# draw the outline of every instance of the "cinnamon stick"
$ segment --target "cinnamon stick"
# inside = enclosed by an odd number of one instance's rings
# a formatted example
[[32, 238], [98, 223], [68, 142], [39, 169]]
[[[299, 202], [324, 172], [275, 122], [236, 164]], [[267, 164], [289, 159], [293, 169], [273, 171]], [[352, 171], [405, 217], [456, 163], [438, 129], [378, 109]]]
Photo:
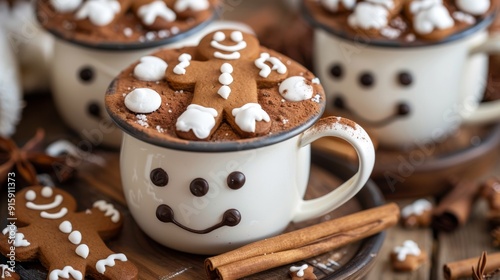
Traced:
[[473, 203], [478, 196], [481, 184], [467, 179], [463, 179], [459, 181], [455, 181], [453, 189], [438, 203], [433, 212], [432, 228], [439, 230], [449, 232], [454, 230], [466, 223], [470, 215]]
[[[472, 276], [472, 267], [476, 266], [480, 257], [479, 255], [478, 257], [447, 263], [443, 266], [443, 270], [445, 279], [449, 280]], [[485, 273], [490, 273], [494, 271], [500, 267], [500, 253], [487, 254], [487, 260], [485, 268]]]
[[237, 249], [205, 260], [205, 268], [210, 279], [236, 279], [276, 267], [302, 260], [324, 253], [375, 234], [396, 224], [399, 218], [399, 208], [394, 202], [383, 206], [370, 209], [301, 229], [249, 244]]
[[483, 183], [482, 196], [487, 200], [489, 208], [488, 215], [488, 220], [492, 226], [498, 226], [500, 223], [500, 179], [493, 177], [487, 180]]

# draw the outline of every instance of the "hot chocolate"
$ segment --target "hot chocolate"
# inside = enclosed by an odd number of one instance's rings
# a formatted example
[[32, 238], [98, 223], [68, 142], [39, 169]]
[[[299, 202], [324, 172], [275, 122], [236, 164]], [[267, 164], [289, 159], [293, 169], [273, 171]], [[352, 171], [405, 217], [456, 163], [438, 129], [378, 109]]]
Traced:
[[284, 133], [311, 124], [321, 115], [324, 105], [324, 92], [317, 78], [305, 68], [287, 57], [259, 45], [259, 41], [252, 35], [233, 30], [221, 30], [209, 34], [203, 38], [198, 47], [186, 47], [179, 49], [165, 49], [143, 58], [123, 71], [114, 81], [108, 91], [105, 102], [109, 114], [126, 132], [156, 142], [171, 141], [184, 143], [188, 140], [215, 142], [226, 141], [240, 141]]
[[416, 45], [425, 44], [431, 41], [439, 41], [472, 27], [494, 12], [496, 5], [494, 1], [486, 0], [370, 0], [363, 1], [348, 0], [304, 0], [307, 15], [314, 18], [315, 23], [319, 24], [335, 33], [348, 38], [356, 38], [360, 41], [396, 42], [408, 45]]
[[138, 1], [126, 0], [70, 0], [66, 1], [56, 0], [39, 0], [37, 4], [37, 16], [42, 25], [53, 34], [59, 37], [86, 45], [103, 47], [109, 44], [114, 46], [119, 45], [123, 48], [129, 48], [131, 44], [140, 44], [141, 48], [148, 44], [152, 45], [161, 43], [198, 26], [208, 23], [210, 19], [214, 17], [218, 0], [170, 0], [166, 1], [152, 0], [142, 0]]

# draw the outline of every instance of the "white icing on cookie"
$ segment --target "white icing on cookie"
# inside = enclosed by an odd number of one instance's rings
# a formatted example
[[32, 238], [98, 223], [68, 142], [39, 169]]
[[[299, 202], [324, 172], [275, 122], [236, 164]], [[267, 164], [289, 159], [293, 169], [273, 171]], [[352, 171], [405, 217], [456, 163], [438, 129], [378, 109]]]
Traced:
[[30, 243], [25, 237], [23, 233], [16, 232], [13, 245], [16, 247], [26, 247], [30, 245]]
[[25, 199], [29, 201], [32, 201], [36, 199], [36, 192], [32, 190], [28, 190], [30, 191], [27, 191], [25, 195]]
[[75, 16], [76, 19], [81, 20], [88, 18], [94, 25], [99, 26], [103, 26], [107, 25], [113, 21], [116, 14], [120, 11], [121, 7], [119, 2], [115, 0], [86, 0], [78, 11]]
[[445, 29], [450, 28], [454, 26], [454, 21], [446, 7], [443, 5], [435, 5], [430, 8], [418, 11], [414, 16], [413, 22], [413, 26], [416, 32], [420, 34], [428, 34], [437, 29]]
[[83, 279], [83, 275], [81, 271], [76, 270], [70, 266], [66, 266], [62, 269], [64, 270], [55, 269], [49, 273], [49, 280], [57, 280], [61, 278], [64, 279], [69, 279], [71, 275], [75, 280], [81, 280]]
[[120, 213], [115, 209], [113, 205], [103, 200], [98, 200], [100, 201], [96, 201], [93, 205], [94, 208], [98, 208], [101, 211], [106, 212], [103, 214], [107, 217], [111, 217], [111, 221], [115, 223], [117, 223], [120, 219]]
[[75, 250], [75, 252], [76, 254], [84, 259], [86, 259], [88, 256], [90, 251], [88, 245], [84, 244], [80, 244]]
[[226, 45], [219, 43], [226, 39], [224, 33], [219, 31], [214, 33], [211, 43], [210, 42], [211, 46], [217, 50], [231, 53], [222, 53], [218, 51], [214, 51], [214, 57], [221, 59], [230, 60], [234, 60], [238, 59], [242, 56], [239, 52], [247, 47], [247, 43], [243, 39], [243, 34], [239, 31], [233, 31], [230, 35], [231, 40], [237, 44], [233, 45]]
[[113, 267], [115, 264], [115, 260], [119, 260], [124, 262], [127, 261], [127, 257], [123, 254], [121, 253], [117, 253], [119, 254], [113, 254], [109, 255], [106, 259], [102, 259], [96, 262], [96, 269], [99, 273], [104, 274], [106, 270], [105, 266]]
[[175, 66], [173, 70], [174, 73], [178, 75], [183, 75], [186, 73], [186, 69], [190, 64], [191, 59], [192, 59], [191, 55], [187, 54], [188, 53], [184, 53], [180, 55], [178, 59], [181, 62]]
[[138, 9], [137, 14], [141, 19], [142, 22], [146, 25], [152, 25], [155, 21], [158, 16], [168, 22], [176, 21], [176, 14], [170, 9], [167, 6], [164, 1], [158, 0], [152, 2], [148, 4], [143, 5]]
[[235, 118], [235, 122], [242, 131], [255, 133], [256, 121], [262, 121], [269, 122], [270, 118], [268, 114], [262, 109], [260, 104], [256, 103], [248, 103], [239, 108], [235, 108], [232, 110], [232, 114]]
[[53, 209], [57, 207], [61, 204], [63, 200], [63, 196], [61, 195], [56, 195], [54, 200], [52, 203], [46, 204], [36, 204], [32, 202], [31, 201], [26, 203], [26, 207], [32, 210], [46, 210]]
[[43, 187], [41, 191], [41, 195], [46, 198], [48, 198], [52, 196], [53, 194], [53, 189], [50, 187], [47, 186]]
[[481, 15], [485, 13], [489, 10], [490, 6], [490, 0], [456, 0], [456, 3], [459, 9], [465, 12], [476, 16]]
[[69, 234], [72, 230], [72, 226], [71, 222], [70, 222], [66, 220], [67, 221], [63, 221], [59, 226], [59, 230], [64, 233]]
[[56, 11], [60, 13], [67, 13], [76, 11], [77, 8], [81, 5], [82, 1], [83, 0], [50, 0], [49, 2]]
[[[258, 73], [261, 77], [266, 78], [271, 74], [272, 70], [276, 70], [279, 74], [284, 74], [287, 72], [287, 68], [279, 59], [275, 57], [269, 57], [271, 56], [267, 53], [261, 53], [259, 58], [255, 60], [254, 64], [258, 68], [262, 70]], [[272, 68], [269, 67], [266, 63], [266, 62], [270, 62], [272, 64]]]
[[406, 218], [412, 215], [422, 215], [425, 211], [429, 211], [432, 209], [432, 205], [428, 200], [424, 199], [420, 199], [413, 202], [413, 203], [406, 206], [401, 210], [401, 216], [405, 218]]
[[196, 12], [205, 10], [209, 8], [210, 6], [208, 0], [177, 0], [174, 6], [175, 11], [178, 12], [183, 12], [189, 9], [190, 10]]
[[389, 11], [384, 7], [380, 5], [367, 2], [358, 3], [352, 14], [348, 18], [348, 23], [351, 27], [355, 28], [368, 29], [376, 29], [378, 30], [388, 25], [388, 21]]
[[298, 277], [302, 277], [304, 276], [304, 272], [308, 267], [308, 265], [306, 264], [301, 265], [303, 266], [294, 266], [290, 267], [289, 271], [293, 273], [297, 272], [296, 273], [296, 274]]
[[348, 10], [352, 10], [354, 7], [356, 3], [356, 0], [321, 0], [321, 5], [322, 3], [323, 7], [332, 12], [337, 12], [339, 8], [339, 4], [342, 3], [343, 7]]
[[153, 112], [160, 108], [162, 100], [160, 95], [155, 91], [151, 89], [147, 88], [136, 88], [131, 92], [127, 94], [124, 100], [125, 105], [130, 111], [141, 114]]
[[242, 55], [238, 52], [234, 52], [229, 54], [224, 54], [220, 52], [216, 51], [215, 53], [214, 51], [214, 57], [217, 58], [227, 60], [236, 60], [240, 58], [241, 56]]
[[218, 80], [222, 85], [220, 89], [219, 87], [218, 94], [226, 100], [229, 96], [231, 92], [231, 88], [228, 86], [233, 82], [233, 78], [231, 74], [233, 72], [233, 68], [232, 65], [228, 63], [224, 63], [220, 68], [221, 74]]
[[400, 261], [404, 261], [408, 255], [419, 256], [421, 252], [421, 251], [418, 246], [414, 241], [410, 240], [405, 240], [402, 246], [398, 246], [394, 248], [393, 252], [397, 254], [397, 260]]
[[306, 100], [311, 98], [313, 94], [313, 88], [311, 84], [307, 82], [305, 78], [301, 76], [293, 76], [286, 79], [280, 84], [279, 89], [281, 96], [285, 99], [289, 101], [301, 101]]
[[134, 76], [138, 79], [144, 81], [158, 81], [164, 78], [166, 70], [168, 66], [166, 62], [158, 57], [152, 56], [145, 56], [140, 59], [140, 63], [135, 66], [134, 71]]
[[68, 239], [70, 242], [76, 245], [80, 244], [80, 243], [82, 239], [82, 235], [80, 231], [74, 230], [76, 231], [73, 231], [69, 234]]
[[187, 132], [191, 129], [195, 135], [199, 139], [204, 139], [208, 137], [211, 131], [215, 125], [215, 118], [218, 114], [216, 110], [212, 108], [208, 108], [195, 104], [190, 104], [177, 120], [176, 125], [176, 129], [180, 131]]
[[45, 211], [42, 211], [40, 214], [41, 217], [47, 219], [58, 219], [63, 217], [68, 213], [68, 209], [64, 207], [57, 212], [55, 213], [49, 213]]

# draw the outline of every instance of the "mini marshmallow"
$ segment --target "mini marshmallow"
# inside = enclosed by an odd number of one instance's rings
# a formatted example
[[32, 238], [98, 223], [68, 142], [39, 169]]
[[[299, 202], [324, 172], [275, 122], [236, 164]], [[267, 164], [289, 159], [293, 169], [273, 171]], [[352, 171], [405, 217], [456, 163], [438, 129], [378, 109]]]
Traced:
[[435, 5], [428, 9], [419, 11], [414, 17], [414, 28], [417, 33], [422, 34], [427, 34], [431, 33], [434, 29], [445, 29], [450, 28], [454, 26], [454, 21], [449, 13], [447, 9], [444, 5]]
[[176, 12], [183, 12], [187, 10], [190, 10], [194, 12], [202, 11], [207, 9], [211, 6], [207, 0], [177, 0], [175, 4], [174, 9]]
[[349, 10], [352, 10], [354, 7], [356, 3], [356, 0], [321, 0], [321, 4], [327, 9], [332, 12], [337, 12], [339, 8], [339, 4], [342, 3], [343, 7]]
[[130, 111], [141, 114], [146, 113], [150, 113], [157, 110], [161, 105], [161, 98], [159, 94], [155, 91], [151, 89], [145, 88], [137, 88], [131, 92], [126, 96], [124, 101], [126, 106]]
[[279, 91], [282, 97], [288, 101], [301, 101], [306, 100], [311, 98], [313, 94], [313, 87], [307, 81], [304, 77], [300, 76], [293, 76], [286, 79], [281, 83], [279, 87]]
[[490, 7], [490, 0], [456, 0], [456, 3], [459, 9], [464, 12], [474, 15], [481, 15], [487, 12]]
[[168, 66], [166, 62], [158, 57], [152, 56], [145, 56], [140, 59], [140, 63], [134, 68], [134, 76], [138, 79], [144, 81], [158, 81], [162, 79]]
[[50, 0], [50, 3], [54, 9], [58, 12], [63, 13], [67, 13], [76, 11], [77, 8], [82, 4], [82, 0]]

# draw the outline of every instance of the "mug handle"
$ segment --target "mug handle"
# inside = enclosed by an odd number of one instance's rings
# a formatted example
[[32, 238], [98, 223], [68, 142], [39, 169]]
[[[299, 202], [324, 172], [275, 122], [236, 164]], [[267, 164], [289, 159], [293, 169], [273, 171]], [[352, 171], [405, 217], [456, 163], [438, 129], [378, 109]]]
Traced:
[[354, 122], [344, 118], [331, 116], [323, 118], [307, 130], [303, 132], [299, 141], [299, 147], [303, 147], [320, 138], [330, 136], [337, 137], [346, 140], [357, 152], [359, 164], [358, 171], [348, 180], [335, 189], [324, 195], [318, 198], [300, 201], [292, 222], [299, 222], [323, 215], [337, 208], [346, 202], [362, 189], [369, 178], [373, 169], [375, 158], [375, 152], [373, 144], [370, 138], [364, 129]]
[[[493, 101], [484, 103], [480, 103], [478, 107], [474, 110], [472, 114], [464, 115], [464, 123], [473, 125], [478, 124], [496, 121], [500, 121], [500, 100], [496, 100], [498, 101]], [[500, 34], [498, 34], [489, 37], [479, 45], [472, 48], [469, 52], [469, 56], [480, 53], [489, 54], [500, 54]]]

